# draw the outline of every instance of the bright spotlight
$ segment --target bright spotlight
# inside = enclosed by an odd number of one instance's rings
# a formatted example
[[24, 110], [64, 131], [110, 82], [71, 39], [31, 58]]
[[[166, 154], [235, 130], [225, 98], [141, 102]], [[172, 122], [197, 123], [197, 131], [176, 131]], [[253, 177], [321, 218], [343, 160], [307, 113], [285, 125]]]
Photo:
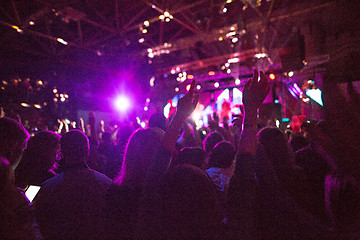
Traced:
[[124, 96], [120, 96], [115, 99], [115, 106], [117, 110], [122, 111], [126, 111], [130, 106], [130, 102], [128, 98]]

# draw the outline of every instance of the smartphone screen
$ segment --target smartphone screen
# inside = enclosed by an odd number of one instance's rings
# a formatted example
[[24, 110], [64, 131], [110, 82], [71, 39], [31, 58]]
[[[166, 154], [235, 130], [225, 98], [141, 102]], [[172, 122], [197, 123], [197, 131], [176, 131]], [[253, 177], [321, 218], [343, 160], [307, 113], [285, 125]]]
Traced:
[[26, 191], [25, 192], [26, 197], [28, 198], [31, 203], [35, 197], [40, 189], [41, 187], [33, 185], [30, 185]]

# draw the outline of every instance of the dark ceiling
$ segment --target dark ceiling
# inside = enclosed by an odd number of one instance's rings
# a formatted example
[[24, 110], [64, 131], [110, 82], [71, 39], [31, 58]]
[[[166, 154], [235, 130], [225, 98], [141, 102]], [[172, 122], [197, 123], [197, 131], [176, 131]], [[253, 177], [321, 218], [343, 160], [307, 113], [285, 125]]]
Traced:
[[[186, 71], [194, 76], [200, 82], [249, 75], [254, 65], [254, 53], [267, 53], [269, 57], [266, 68], [275, 71], [282, 71], [279, 57], [280, 51], [298, 32], [301, 25], [307, 22], [326, 8], [333, 6], [334, 1], [316, 0], [306, 0], [302, 1], [290, 0], [152, 0], [67, 0], [9, 0], [0, 2], [0, 72], [3, 79], [9, 78], [17, 74], [24, 77], [41, 78], [50, 82], [54, 85], [72, 88], [76, 84], [90, 85], [92, 90], [105, 91], [118, 83], [134, 89], [139, 88], [145, 91], [149, 86], [149, 79], [155, 75], [157, 85], [162, 89], [173, 89], [179, 82], [175, 80], [179, 72]], [[229, 77], [222, 67], [229, 59], [236, 57], [240, 59]], [[217, 77], [210, 79], [207, 73], [211, 70], [218, 72]]]

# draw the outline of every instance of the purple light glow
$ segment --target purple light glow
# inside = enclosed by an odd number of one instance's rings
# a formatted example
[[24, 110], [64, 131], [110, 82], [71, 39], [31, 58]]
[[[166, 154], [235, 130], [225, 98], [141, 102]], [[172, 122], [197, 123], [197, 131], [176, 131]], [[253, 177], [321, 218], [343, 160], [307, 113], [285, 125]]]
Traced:
[[130, 102], [128, 98], [125, 96], [118, 96], [115, 100], [115, 105], [116, 109], [123, 112], [127, 110], [130, 106]]

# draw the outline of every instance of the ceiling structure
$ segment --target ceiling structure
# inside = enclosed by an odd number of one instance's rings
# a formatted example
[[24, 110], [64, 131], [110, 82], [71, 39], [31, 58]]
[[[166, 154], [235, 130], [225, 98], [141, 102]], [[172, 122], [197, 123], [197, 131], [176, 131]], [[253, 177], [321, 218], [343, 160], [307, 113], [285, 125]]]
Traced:
[[[282, 72], [280, 52], [298, 33], [301, 25], [307, 22], [310, 17], [322, 10], [333, 6], [334, 1], [248, 0], [110, 0], [103, 1], [92, 0], [9, 0], [0, 2], [0, 70], [4, 77], [16, 73], [45, 78], [57, 85], [70, 86], [77, 82], [91, 82], [97, 87], [106, 80], [111, 88], [118, 80], [135, 88], [153, 85], [159, 89], [174, 89], [178, 87], [183, 90], [192, 77], [204, 85], [202, 90], [211, 90], [215, 81], [223, 80], [223, 87], [234, 85], [234, 79], [248, 77], [254, 67], [273, 72]], [[325, 55], [314, 59], [313, 65], [327, 60]], [[209, 72], [216, 73], [209, 76]]]

